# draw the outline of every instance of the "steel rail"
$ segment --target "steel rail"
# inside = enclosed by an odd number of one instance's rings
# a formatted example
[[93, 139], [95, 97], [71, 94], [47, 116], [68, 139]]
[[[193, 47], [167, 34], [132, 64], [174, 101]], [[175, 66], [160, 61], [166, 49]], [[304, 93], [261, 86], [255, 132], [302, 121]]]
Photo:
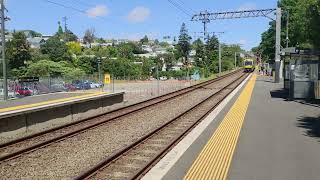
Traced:
[[[199, 106], [203, 104], [209, 100], [215, 97], [225, 90], [230, 86], [235, 84], [234, 83], [240, 80], [245, 76], [248, 74], [243, 74], [243, 75], [237, 78], [233, 81], [227, 85], [211, 95], [204, 100], [191, 107], [191, 108], [184, 112], [180, 114], [171, 120], [147, 134], [138, 140], [118, 151], [111, 155], [94, 166], [92, 168], [88, 169], [75, 178], [75, 180], [86, 179], [90, 178], [94, 175], [99, 171], [108, 166], [113, 162], [114, 162], [122, 156], [123, 156], [127, 153], [132, 149], [144, 142], [150, 138], [155, 135], [169, 125], [176, 121], [181, 117], [186, 114], [190, 112]], [[153, 158], [152, 162], [150, 162], [136, 173], [131, 179], [134, 179], [141, 175], [145, 170], [149, 168], [152, 163], [153, 163], [166, 151], [175, 143], [185, 135], [191, 129], [197, 124], [209, 113], [214, 109], [217, 105], [213, 107], [207, 112], [190, 127], [183, 133], [163, 151]], [[218, 104], [235, 89], [238, 85], [238, 83], [235, 88], [234, 88], [222, 98], [223, 99], [216, 104]]]
[[82, 132], [95, 128], [111, 121], [130, 114], [144, 109], [170, 100], [183, 95], [194, 91], [198, 89], [233, 75], [242, 71], [242, 69], [238, 70], [208, 81], [176, 91], [160, 96], [144, 101], [134, 104], [121, 108], [115, 110], [101, 115], [95, 116], [91, 118], [86, 119], [80, 122], [71, 123], [66, 125], [55, 128], [42, 132], [13, 141], [2, 145], [0, 149], [7, 148], [16, 144], [22, 143], [25, 141], [45, 135], [62, 129], [71, 127], [74, 125], [78, 125], [86, 122], [93, 119], [113, 113], [120, 112], [126, 109], [146, 103], [168, 96], [174, 95], [170, 97], [150, 104], [119, 115], [93, 124], [79, 129], [48, 140], [43, 142], [32, 145], [28, 147], [0, 157], [0, 162], [17, 157], [22, 154], [36, 150], [39, 148], [44, 147], [53, 143], [75, 135]]

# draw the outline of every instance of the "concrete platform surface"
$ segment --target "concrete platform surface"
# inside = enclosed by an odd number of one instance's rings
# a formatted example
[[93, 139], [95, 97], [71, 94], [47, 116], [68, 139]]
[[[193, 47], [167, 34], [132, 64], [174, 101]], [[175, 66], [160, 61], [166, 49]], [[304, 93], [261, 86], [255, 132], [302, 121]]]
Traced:
[[39, 106], [48, 105], [66, 101], [73, 100], [82, 99], [82, 98], [94, 96], [103, 94], [103, 92], [89, 92], [91, 93], [86, 92], [80, 93], [82, 92], [76, 92], [78, 93], [72, 92], [64, 92], [60, 93], [54, 93], [41, 95], [26, 97], [19, 99], [10, 100], [6, 102], [1, 102], [0, 105], [0, 117], [2, 113], [6, 113], [11, 111], [22, 110], [28, 108], [35, 108]]
[[[243, 124], [241, 126], [240, 136], [232, 136], [237, 143], [233, 153], [225, 163], [218, 166], [218, 169], [226, 168], [227, 176], [215, 179], [256, 180], [286, 180], [299, 179], [318, 180], [320, 176], [320, 108], [318, 104], [304, 103], [293, 101], [288, 101], [282, 89], [283, 84], [276, 84], [268, 77], [258, 76], [253, 91]], [[236, 101], [235, 97], [215, 119], [194, 143], [186, 150], [182, 156], [161, 179], [183, 179], [193, 165], [208, 142], [213, 136], [221, 124], [223, 124], [224, 119]], [[217, 157], [222, 157], [225, 152], [233, 152], [229, 149], [220, 150]], [[229, 128], [231, 133], [234, 126]], [[208, 165], [205, 169], [211, 168]], [[228, 162], [231, 165], [227, 166]]]

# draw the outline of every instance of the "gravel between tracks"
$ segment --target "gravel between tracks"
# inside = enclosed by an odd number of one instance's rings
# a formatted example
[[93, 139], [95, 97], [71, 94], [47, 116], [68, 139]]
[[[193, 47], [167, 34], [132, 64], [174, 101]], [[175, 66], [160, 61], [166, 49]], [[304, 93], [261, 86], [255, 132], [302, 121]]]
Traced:
[[7, 161], [0, 164], [0, 174], [2, 178], [7, 179], [57, 179], [69, 179], [75, 176], [84, 170], [94, 165], [102, 159], [125, 146], [168, 121], [179, 114], [207, 97], [212, 93], [218, 90], [220, 85], [230, 83], [232, 78], [227, 79], [214, 85], [213, 89], [209, 88], [201, 89], [173, 100], [167, 102], [147, 109], [127, 117], [122, 117], [115, 121], [110, 122], [106, 125], [93, 129], [60, 142], [35, 151], [18, 158]]

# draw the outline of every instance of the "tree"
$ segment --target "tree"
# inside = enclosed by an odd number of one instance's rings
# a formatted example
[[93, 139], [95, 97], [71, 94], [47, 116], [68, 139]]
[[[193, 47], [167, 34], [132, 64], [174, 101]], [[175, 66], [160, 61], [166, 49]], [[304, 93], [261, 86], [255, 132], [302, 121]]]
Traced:
[[158, 39], [155, 39], [154, 43], [155, 45], [159, 45], [160, 43]]
[[87, 74], [92, 74], [97, 71], [97, 66], [98, 66], [97, 62], [97, 58], [96, 57], [86, 56], [82, 56], [75, 59], [75, 66], [79, 67], [81, 69]]
[[158, 64], [158, 67], [160, 71], [161, 69], [165, 63], [166, 67], [166, 71], [170, 70], [175, 64], [176, 62], [176, 58], [175, 60], [174, 54], [169, 53], [167, 54], [162, 54], [157, 56], [156, 60], [156, 64]]
[[106, 43], [106, 40], [102, 38], [99, 38], [95, 41], [98, 43], [102, 43], [100, 44], [105, 43]]
[[55, 77], [61, 76], [63, 73], [63, 67], [58, 63], [53, 61], [47, 60], [41, 60], [37, 62], [30, 65], [26, 73], [27, 76], [31, 76], [46, 77], [48, 76]]
[[138, 79], [142, 74], [142, 66], [137, 64], [134, 64], [131, 60], [124, 58], [120, 58], [116, 59], [109, 59], [103, 60], [102, 66], [104, 71], [112, 74], [116, 77], [120, 77], [125, 78], [129, 77], [133, 79]]
[[60, 21], [58, 21], [58, 30], [55, 35], [56, 36], [60, 39], [63, 39], [64, 33], [62, 28], [61, 25]]
[[44, 59], [49, 59], [49, 56], [47, 54], [43, 54], [40, 49], [32, 48], [34, 49], [30, 49], [30, 53], [32, 58], [31, 59], [33, 63], [37, 62]]
[[43, 54], [47, 54], [51, 60], [58, 62], [61, 61], [71, 61], [71, 56], [69, 52], [68, 53], [68, 49], [67, 45], [56, 36], [53, 36], [46, 41], [46, 43], [40, 46], [40, 49]]
[[65, 68], [64, 69], [63, 75], [66, 79], [71, 80], [78, 80], [85, 76], [85, 72], [82, 70], [78, 68], [71, 68], [67, 67]]
[[204, 62], [206, 54], [205, 56], [205, 46], [201, 40], [202, 39], [197, 39], [197, 40], [193, 42], [193, 50], [194, 48], [196, 52], [195, 61], [195, 65], [198, 67], [202, 68], [206, 67], [206, 63]]
[[77, 41], [78, 39], [78, 38], [71, 30], [67, 29], [65, 33], [65, 38], [64, 38], [66, 42], [68, 42]]
[[7, 43], [6, 54], [8, 60], [9, 68], [12, 69], [20, 69], [25, 67], [27, 61], [31, 60], [30, 44], [27, 41], [25, 34], [22, 32], [17, 32], [13, 33], [13, 38]]
[[[289, 22], [290, 20], [289, 29], [289, 47], [297, 47], [302, 49], [309, 48], [316, 49], [320, 49], [320, 33], [319, 35], [320, 27], [320, 0], [281, 0], [279, 4], [284, 11], [282, 19], [283, 27], [285, 27], [288, 14], [286, 11], [290, 11], [290, 15]], [[258, 48], [263, 52], [262, 56], [264, 61], [266, 61], [270, 59], [274, 60], [275, 46], [275, 21], [271, 21], [269, 29], [262, 34], [261, 38], [261, 42]], [[281, 37], [282, 41], [281, 44], [285, 48], [286, 28], [282, 28]]]
[[187, 65], [189, 64], [188, 60], [188, 56], [191, 49], [191, 47], [190, 42], [191, 38], [188, 34], [188, 31], [184, 22], [181, 27], [180, 32], [179, 39], [177, 47], [178, 51], [181, 53], [184, 58], [184, 64]]
[[148, 44], [149, 40], [146, 34], [140, 41], [141, 44]]
[[67, 44], [68, 52], [71, 54], [80, 55], [82, 51], [82, 47], [81, 47], [80, 43], [76, 42], [68, 42]]
[[94, 42], [95, 38], [95, 29], [91, 28], [92, 29], [87, 29], [85, 32], [85, 34], [83, 38], [84, 43], [89, 44], [90, 49], [91, 48], [91, 44]]

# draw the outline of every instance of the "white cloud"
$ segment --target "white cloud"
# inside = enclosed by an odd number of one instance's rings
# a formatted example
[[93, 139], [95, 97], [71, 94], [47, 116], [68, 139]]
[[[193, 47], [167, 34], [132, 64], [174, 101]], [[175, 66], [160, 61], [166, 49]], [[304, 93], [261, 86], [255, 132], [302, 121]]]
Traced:
[[238, 11], [253, 10], [257, 8], [257, 5], [253, 3], [249, 2], [247, 3], [245, 3], [241, 5], [238, 9]]
[[150, 10], [148, 8], [140, 6], [141, 7], [137, 6], [139, 7], [135, 7], [127, 16], [127, 20], [131, 22], [142, 22], [147, 20], [150, 16]]
[[93, 8], [87, 10], [86, 12], [87, 16], [94, 18], [100, 16], [104, 16], [108, 14], [109, 13], [109, 9], [104, 5], [98, 5]]

